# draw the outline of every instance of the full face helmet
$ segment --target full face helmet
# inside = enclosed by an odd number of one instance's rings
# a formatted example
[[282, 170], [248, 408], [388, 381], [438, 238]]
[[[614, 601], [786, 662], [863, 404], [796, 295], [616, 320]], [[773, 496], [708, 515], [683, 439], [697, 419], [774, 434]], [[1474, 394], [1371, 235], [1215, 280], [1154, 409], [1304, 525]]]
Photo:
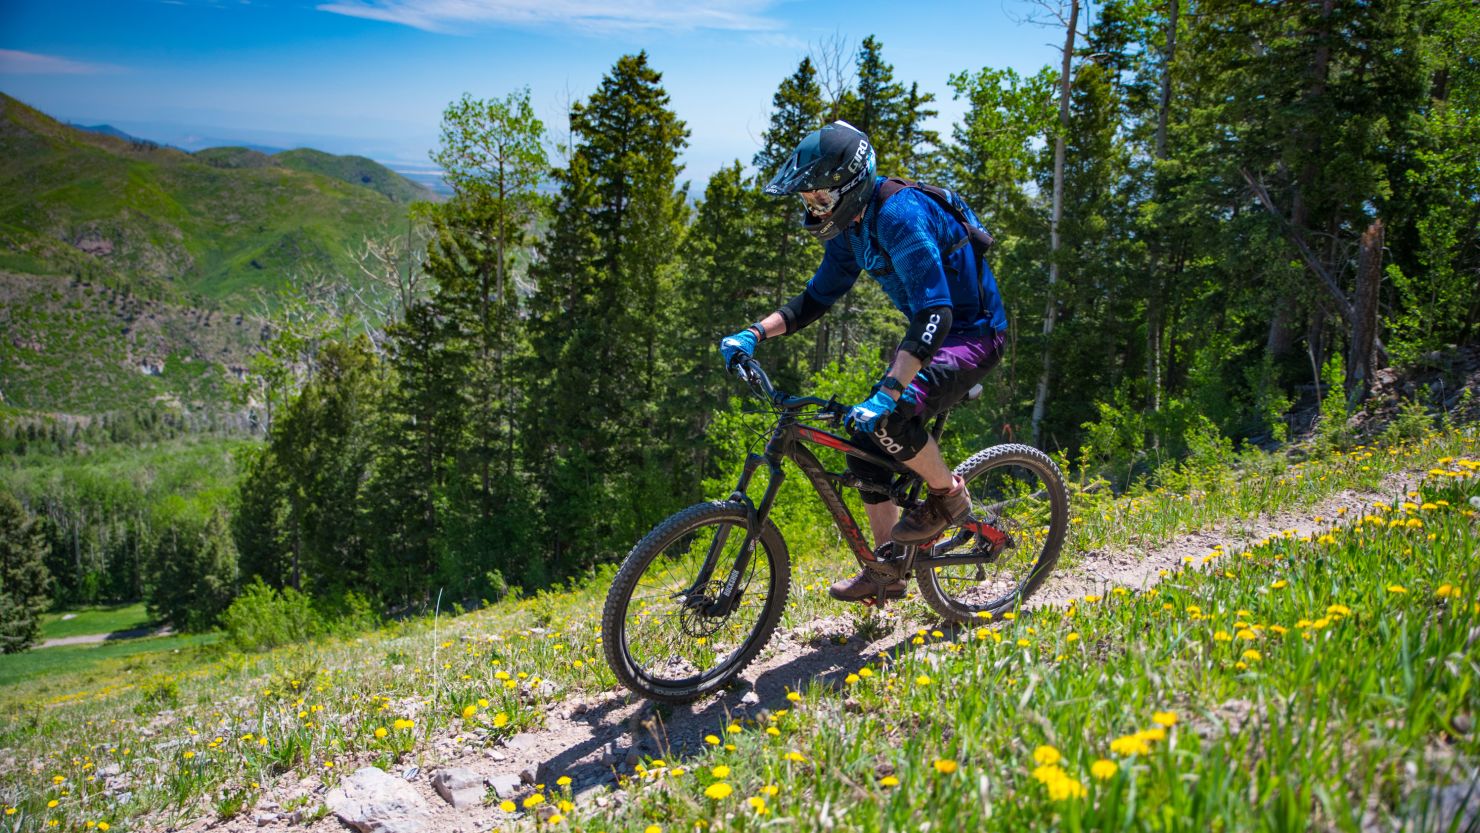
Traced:
[[801, 194], [805, 208], [802, 226], [822, 242], [833, 238], [862, 213], [872, 196], [876, 173], [875, 153], [866, 135], [844, 121], [835, 121], [812, 133], [802, 140], [774, 177], [763, 189], [770, 196]]

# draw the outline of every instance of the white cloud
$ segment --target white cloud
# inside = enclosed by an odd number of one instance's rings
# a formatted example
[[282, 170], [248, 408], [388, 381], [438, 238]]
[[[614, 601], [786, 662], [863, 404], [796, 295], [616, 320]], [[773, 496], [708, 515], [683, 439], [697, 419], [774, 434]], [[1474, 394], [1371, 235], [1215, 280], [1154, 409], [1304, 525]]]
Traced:
[[483, 24], [519, 26], [564, 26], [588, 31], [653, 30], [688, 31], [698, 29], [765, 31], [779, 28], [779, 22], [760, 15], [773, 0], [580, 0], [337, 0], [316, 6], [319, 10], [355, 17], [401, 24], [428, 31], [454, 33], [471, 26]]
[[100, 74], [120, 71], [120, 67], [105, 64], [87, 63], [54, 56], [15, 50], [0, 49], [0, 75], [79, 75]]

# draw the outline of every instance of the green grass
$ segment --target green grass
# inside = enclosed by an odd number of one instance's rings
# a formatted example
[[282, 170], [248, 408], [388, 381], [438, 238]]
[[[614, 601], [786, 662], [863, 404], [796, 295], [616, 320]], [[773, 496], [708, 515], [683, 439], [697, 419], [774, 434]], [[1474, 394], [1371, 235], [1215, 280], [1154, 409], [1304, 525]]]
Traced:
[[[1270, 462], [1237, 474], [1209, 466], [1175, 489], [1116, 498], [1076, 493], [1077, 553], [1135, 527], [1158, 540], [1244, 517], [1260, 494], [1266, 511], [1286, 510], [1409, 468], [1434, 471], [1414, 495], [1327, 526], [1305, 540], [1282, 534], [1238, 554], [1196, 561], [1145, 592], [1128, 588], [955, 631], [935, 630], [917, 600], [901, 609], [925, 628], [885, 656], [861, 657], [836, 688], [817, 682], [772, 712], [716, 729], [716, 747], [625, 773], [622, 802], [574, 807], [560, 824], [575, 831], [759, 827], [776, 820], [800, 830], [978, 829], [1352, 831], [1433, 812], [1434, 790], [1466, 777], [1480, 759], [1472, 718], [1480, 708], [1480, 646], [1468, 638], [1480, 624], [1480, 526], [1465, 499], [1480, 492], [1480, 449], [1472, 429], [1395, 448], [1373, 448], [1291, 467]], [[332, 780], [346, 766], [437, 765], [454, 738], [491, 745], [515, 732], [539, 728], [562, 700], [594, 697], [615, 685], [599, 644], [599, 614], [609, 572], [573, 587], [504, 602], [466, 616], [399, 623], [374, 633], [243, 656], [218, 646], [119, 657], [34, 675], [0, 688], [0, 745], [30, 765], [0, 786], [0, 802], [18, 809], [2, 831], [107, 820], [115, 829], [159, 829], [214, 815], [214, 797], [247, 790], [250, 804]], [[782, 624], [801, 642], [810, 624], [846, 611], [826, 598], [825, 585], [848, 563], [841, 547], [794, 547], [793, 594]], [[130, 779], [130, 800], [119, 805], [90, 774], [115, 767]], [[533, 821], [516, 811], [498, 825], [530, 830]], [[548, 784], [546, 804], [559, 802], [564, 788]], [[718, 781], [729, 794], [706, 797]]]
[[218, 633], [146, 637], [91, 644], [62, 646], [33, 650], [18, 654], [0, 655], [0, 687], [12, 686], [25, 681], [43, 681], [38, 691], [55, 690], [54, 681], [86, 679], [101, 680], [133, 675], [138, 669], [161, 665], [173, 667], [180, 663], [180, 657], [174, 652], [209, 645], [221, 638]]
[[[141, 628], [150, 625], [151, 621], [143, 602], [124, 605], [102, 606], [44, 614], [42, 618], [42, 640], [82, 635], [104, 634]], [[72, 618], [64, 619], [69, 614]]]

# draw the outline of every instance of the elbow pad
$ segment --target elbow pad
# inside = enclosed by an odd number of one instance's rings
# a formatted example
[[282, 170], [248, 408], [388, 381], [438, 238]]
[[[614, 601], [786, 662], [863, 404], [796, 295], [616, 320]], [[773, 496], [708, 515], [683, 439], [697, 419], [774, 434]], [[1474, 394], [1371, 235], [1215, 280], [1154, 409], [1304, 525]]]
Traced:
[[813, 298], [807, 290], [804, 290], [784, 304], [778, 311], [782, 316], [786, 324], [786, 334], [792, 334], [814, 322], [831, 307]]
[[928, 363], [950, 331], [953, 319], [951, 306], [937, 306], [921, 310], [913, 318], [900, 345], [901, 350], [914, 356], [923, 363]]

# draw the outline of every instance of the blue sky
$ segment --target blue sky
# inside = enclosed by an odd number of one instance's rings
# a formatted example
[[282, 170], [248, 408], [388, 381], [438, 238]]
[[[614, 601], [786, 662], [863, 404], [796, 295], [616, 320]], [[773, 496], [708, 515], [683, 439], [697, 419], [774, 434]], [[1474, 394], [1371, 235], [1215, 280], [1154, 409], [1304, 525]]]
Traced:
[[1056, 60], [1055, 31], [1022, 22], [1037, 7], [1025, 0], [988, 0], [976, 3], [725, 0], [262, 0], [0, 0], [0, 90], [67, 121], [110, 124], [147, 138], [176, 143], [207, 138], [362, 154], [404, 165], [425, 164], [445, 105], [465, 92], [492, 98], [528, 84], [538, 112], [557, 139], [564, 130], [566, 103], [589, 96], [619, 56], [645, 48], [692, 135], [685, 160], [697, 188], [714, 169], [737, 158], [748, 163], [758, 144], [776, 87], [810, 49], [839, 36], [853, 46], [869, 33], [879, 37], [898, 79], [936, 93], [942, 115], [935, 126], [945, 134], [963, 108], [951, 100], [947, 79], [952, 72], [989, 66], [1031, 71]]

